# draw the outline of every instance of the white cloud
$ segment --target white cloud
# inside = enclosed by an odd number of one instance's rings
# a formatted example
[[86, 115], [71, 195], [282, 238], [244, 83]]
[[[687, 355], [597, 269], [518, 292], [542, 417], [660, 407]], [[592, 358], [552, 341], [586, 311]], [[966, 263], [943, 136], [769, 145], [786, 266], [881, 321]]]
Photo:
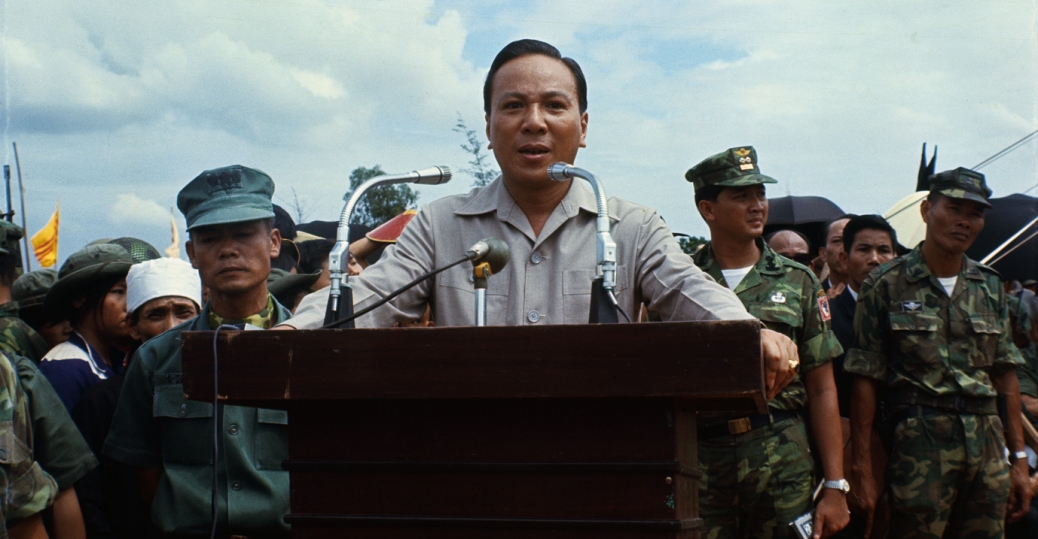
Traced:
[[116, 194], [115, 200], [111, 206], [109, 215], [113, 222], [119, 224], [160, 225], [169, 223], [169, 209], [163, 207], [154, 201], [141, 198], [133, 194], [127, 193]]

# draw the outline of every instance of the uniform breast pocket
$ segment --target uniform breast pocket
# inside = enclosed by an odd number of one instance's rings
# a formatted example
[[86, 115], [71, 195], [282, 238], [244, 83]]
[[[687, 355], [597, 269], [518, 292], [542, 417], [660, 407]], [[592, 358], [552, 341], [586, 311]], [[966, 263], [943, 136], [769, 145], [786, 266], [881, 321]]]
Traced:
[[894, 345], [914, 363], [923, 366], [940, 363], [940, 358], [938, 337], [939, 321], [937, 315], [925, 313], [889, 313], [889, 325]]
[[267, 470], [281, 470], [282, 462], [288, 458], [288, 414], [286, 410], [257, 409], [256, 456], [257, 460], [256, 464], [258, 469]]
[[799, 298], [786, 296], [785, 303], [769, 302], [753, 302], [746, 305], [747, 311], [753, 316], [764, 322], [768, 329], [782, 333], [796, 341], [796, 333], [804, 324], [803, 314], [799, 307], [800, 303]]
[[990, 315], [969, 315], [969, 322], [970, 333], [974, 343], [969, 352], [970, 365], [975, 368], [990, 367], [993, 363], [994, 356], [997, 350], [998, 341], [1004, 331], [997, 316], [989, 314]]
[[212, 404], [184, 399], [182, 385], [156, 387], [153, 405], [153, 415], [161, 424], [163, 458], [168, 461], [189, 464], [212, 464], [212, 426], [213, 408]]

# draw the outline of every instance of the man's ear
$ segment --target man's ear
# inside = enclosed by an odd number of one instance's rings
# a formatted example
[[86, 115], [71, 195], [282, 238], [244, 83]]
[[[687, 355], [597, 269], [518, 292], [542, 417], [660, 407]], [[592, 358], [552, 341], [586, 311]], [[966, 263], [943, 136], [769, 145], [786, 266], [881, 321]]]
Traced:
[[697, 207], [700, 213], [704, 220], [709, 223], [714, 221], [716, 217], [713, 211], [713, 202], [704, 198], [697, 203]]
[[929, 226], [930, 217], [930, 213], [932, 205], [929, 199], [924, 199], [920, 206], [920, 210], [922, 221]]
[[271, 241], [270, 254], [270, 258], [273, 259], [278, 257], [280, 253], [281, 243], [281, 237], [280, 232], [277, 228], [272, 228], [270, 237]]
[[488, 141], [487, 149], [492, 151], [493, 147], [490, 131], [490, 114], [485, 115], [486, 126], [485, 130]]
[[193, 243], [190, 239], [185, 244], [185, 249], [188, 255], [190, 263], [194, 269], [199, 269], [196, 260]]
[[579, 148], [586, 148], [586, 138], [588, 125], [588, 121], [589, 117], [586, 111], [581, 114], [581, 134]]
[[144, 341], [142, 333], [138, 330], [137, 323], [128, 323], [128, 330], [131, 337], [135, 340], [142, 342]]

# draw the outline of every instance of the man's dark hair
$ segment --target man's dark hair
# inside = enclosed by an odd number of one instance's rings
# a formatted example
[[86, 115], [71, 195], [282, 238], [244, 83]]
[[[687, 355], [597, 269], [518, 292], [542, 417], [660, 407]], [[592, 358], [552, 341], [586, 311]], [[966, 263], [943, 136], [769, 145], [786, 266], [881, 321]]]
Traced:
[[854, 242], [858, 233], [863, 230], [879, 230], [886, 233], [890, 236], [892, 248], [897, 251], [898, 243], [896, 233], [894, 229], [881, 215], [869, 215], [853, 216], [844, 228], [843, 239], [844, 251], [849, 254], [851, 252]]
[[274, 218], [274, 228], [278, 229], [283, 239], [287, 239], [291, 240], [295, 238], [297, 234], [296, 224], [289, 213], [279, 205], [275, 204], [272, 206], [275, 215]]
[[546, 56], [559, 60], [568, 67], [575, 79], [579, 101], [580, 113], [586, 112], [588, 105], [586, 79], [578, 63], [571, 58], [563, 57], [557, 48], [542, 41], [530, 39], [521, 39], [508, 44], [499, 52], [493, 61], [485, 81], [483, 92], [485, 114], [490, 115], [491, 111], [491, 102], [493, 86], [493, 78], [503, 65], [512, 60], [525, 56], [537, 54]]
[[694, 199], [696, 205], [698, 206], [699, 202], [703, 200], [707, 200], [713, 202], [717, 202], [719, 195], [727, 187], [716, 185], [710, 185], [702, 188], [695, 192]]
[[335, 245], [335, 241], [324, 239], [318, 239], [316, 240], [311, 240], [297, 244], [300, 250], [300, 264], [299, 262], [300, 273], [312, 273], [322, 269], [322, 263], [328, 260], [330, 252]]

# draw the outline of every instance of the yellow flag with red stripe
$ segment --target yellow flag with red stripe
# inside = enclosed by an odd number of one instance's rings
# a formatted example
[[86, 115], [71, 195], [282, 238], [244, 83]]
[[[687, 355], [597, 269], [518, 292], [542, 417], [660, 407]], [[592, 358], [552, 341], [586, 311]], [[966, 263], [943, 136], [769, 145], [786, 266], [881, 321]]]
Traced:
[[56, 209], [49, 221], [45, 226], [32, 236], [31, 241], [35, 255], [42, 267], [51, 267], [56, 264], [58, 252], [59, 221], [60, 205], [59, 200]]

